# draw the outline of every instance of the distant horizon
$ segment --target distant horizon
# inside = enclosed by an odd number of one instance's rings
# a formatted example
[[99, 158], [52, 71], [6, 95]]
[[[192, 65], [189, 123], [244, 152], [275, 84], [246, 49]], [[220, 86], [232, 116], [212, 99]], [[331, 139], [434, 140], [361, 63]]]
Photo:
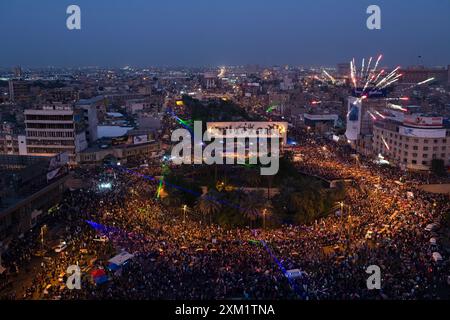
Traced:
[[[142, 66], [138, 65], [113, 66], [89, 65], [67, 66], [58, 66], [54, 65], [42, 66], [30, 66], [17, 64], [9, 66], [0, 66], [0, 71], [8, 71], [12, 72], [14, 68], [19, 67], [23, 70], [48, 69], [96, 69], [94, 68], [103, 69], [123, 69], [127, 67], [135, 69], [162, 68], [185, 69], [208, 69], [224, 67], [242, 68], [249, 67], [268, 68], [283, 67], [287, 66], [290, 68], [303, 68], [310, 69], [319, 68], [336, 69], [337, 65], [341, 63], [347, 63], [344, 61], [342, 62], [338, 62], [334, 65], [325, 64], [321, 65], [309, 65], [277, 64], [264, 65], [260, 64], [250, 64], [234, 65], [146, 65]], [[447, 69], [450, 65], [450, 59], [447, 64], [441, 65], [433, 65], [417, 64], [409, 65], [393, 64], [391, 65], [381, 64], [378, 68], [394, 68], [398, 66], [405, 69], [412, 68], [440, 68]]]

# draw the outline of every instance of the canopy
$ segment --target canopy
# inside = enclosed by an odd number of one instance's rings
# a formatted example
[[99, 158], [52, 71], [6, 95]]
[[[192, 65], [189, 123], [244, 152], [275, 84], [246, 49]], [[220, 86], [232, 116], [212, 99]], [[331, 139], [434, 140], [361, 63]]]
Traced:
[[121, 268], [117, 265], [113, 263], [110, 263], [107, 268], [111, 271], [115, 271]]
[[100, 277], [105, 275], [105, 270], [103, 269], [96, 269], [98, 270], [93, 270], [91, 273], [91, 275], [95, 278]]
[[110, 259], [108, 262], [114, 264], [118, 266], [122, 266], [124, 263], [133, 258], [135, 256], [125, 251], [121, 253]]
[[306, 274], [299, 269], [293, 269], [291, 270], [287, 270], [286, 274], [286, 278], [287, 277], [291, 279], [301, 278]]
[[106, 275], [102, 275], [104, 276], [96, 277], [94, 280], [97, 286], [98, 285], [105, 283], [109, 280], [107, 276]]

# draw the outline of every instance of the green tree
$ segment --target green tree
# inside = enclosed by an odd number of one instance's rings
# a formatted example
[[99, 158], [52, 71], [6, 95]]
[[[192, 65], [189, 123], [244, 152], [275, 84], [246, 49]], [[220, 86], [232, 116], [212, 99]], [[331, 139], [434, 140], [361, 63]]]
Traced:
[[254, 221], [261, 217], [262, 212], [264, 205], [264, 199], [263, 192], [259, 191], [254, 191], [248, 193], [246, 197], [241, 202], [240, 206], [242, 215], [250, 222], [250, 227], [252, 227]]
[[212, 224], [212, 217], [217, 214], [219, 213], [222, 208], [222, 206], [219, 199], [219, 193], [214, 190], [210, 190], [209, 192], [201, 196], [197, 201], [195, 207], [202, 215], [203, 216], [209, 215], [210, 219], [210, 224]]
[[438, 176], [442, 177], [446, 175], [446, 170], [444, 160], [440, 159], [433, 159], [431, 164], [431, 168], [432, 172]]

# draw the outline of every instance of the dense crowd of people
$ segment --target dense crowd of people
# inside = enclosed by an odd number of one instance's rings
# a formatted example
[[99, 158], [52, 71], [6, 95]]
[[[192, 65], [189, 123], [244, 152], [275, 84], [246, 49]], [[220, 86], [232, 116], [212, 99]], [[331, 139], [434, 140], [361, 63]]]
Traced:
[[[37, 231], [13, 242], [2, 260], [11, 275], [29, 271], [32, 276], [31, 282], [4, 297], [16, 299], [314, 299], [436, 299], [449, 298], [448, 269], [448, 252], [440, 245], [438, 235], [424, 230], [428, 224], [440, 223], [444, 214], [450, 210], [449, 196], [426, 193], [417, 188], [422, 179], [409, 176], [406, 183], [399, 183], [403, 174], [391, 168], [381, 167], [364, 159], [357, 161], [351, 157], [345, 148], [306, 137], [300, 142], [298, 170], [328, 179], [352, 179], [353, 184], [347, 188], [341, 211], [308, 225], [297, 226], [289, 225], [267, 230], [244, 228], [225, 229], [193, 219], [182, 220], [180, 212], [165, 208], [155, 196], [158, 184], [141, 176], [115, 168], [103, 169], [86, 169], [76, 172], [80, 178], [91, 182], [90, 189], [71, 191], [66, 195], [52, 221], [54, 225], [64, 225], [58, 236], [68, 243], [68, 249], [32, 266], [33, 255], [43, 244], [36, 241]], [[108, 259], [122, 251], [132, 253], [135, 257], [119, 271], [106, 271], [110, 281], [100, 285], [95, 284], [89, 274], [92, 269], [106, 268]], [[64, 287], [67, 267], [78, 263], [84, 272], [81, 290], [70, 290]], [[370, 264], [381, 267], [381, 290], [369, 290], [366, 281], [369, 276], [365, 271]], [[303, 276], [293, 280], [286, 278], [285, 270], [300, 269]], [[150, 176], [159, 174], [158, 168], [146, 167], [135, 171]], [[98, 186], [103, 180], [112, 182], [112, 189], [100, 190]], [[434, 261], [431, 254], [438, 251], [443, 255], [443, 261]], [[101, 235], [106, 235], [108, 241], [93, 241]], [[430, 237], [438, 238], [437, 243], [430, 243]]]

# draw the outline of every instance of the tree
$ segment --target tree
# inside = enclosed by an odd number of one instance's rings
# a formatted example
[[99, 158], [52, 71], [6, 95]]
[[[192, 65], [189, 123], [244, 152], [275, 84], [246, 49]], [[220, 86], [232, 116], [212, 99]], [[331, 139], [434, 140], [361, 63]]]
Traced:
[[444, 161], [441, 159], [433, 159], [431, 165], [431, 169], [434, 174], [442, 177], [446, 175], [446, 170]]
[[210, 224], [212, 224], [212, 216], [217, 214], [222, 208], [222, 206], [219, 201], [218, 194], [215, 190], [212, 190], [207, 193], [203, 195], [197, 200], [196, 204], [196, 208], [203, 216], [205, 215], [209, 215], [210, 219]]
[[261, 217], [264, 204], [264, 197], [262, 191], [254, 191], [247, 194], [247, 195], [241, 203], [241, 212], [245, 218], [247, 218], [250, 222], [250, 226], [251, 228], [254, 221]]

